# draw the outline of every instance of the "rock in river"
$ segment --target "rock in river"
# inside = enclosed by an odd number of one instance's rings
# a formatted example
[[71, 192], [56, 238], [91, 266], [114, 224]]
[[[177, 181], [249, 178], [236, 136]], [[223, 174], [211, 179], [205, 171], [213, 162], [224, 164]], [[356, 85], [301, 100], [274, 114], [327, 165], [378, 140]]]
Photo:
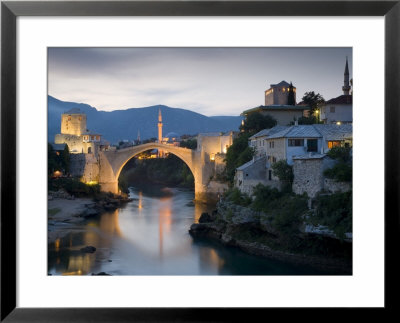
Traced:
[[81, 252], [88, 253], [94, 253], [96, 250], [96, 248], [92, 246], [87, 246], [85, 247], [80, 249]]

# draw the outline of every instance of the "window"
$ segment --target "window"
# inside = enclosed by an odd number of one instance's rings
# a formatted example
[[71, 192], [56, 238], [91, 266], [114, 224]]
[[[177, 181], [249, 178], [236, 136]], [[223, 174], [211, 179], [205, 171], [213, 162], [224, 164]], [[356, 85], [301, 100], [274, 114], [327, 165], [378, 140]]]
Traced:
[[276, 157], [272, 157], [272, 163], [276, 163]]
[[317, 152], [318, 150], [318, 143], [317, 139], [307, 139], [307, 152]]
[[341, 146], [341, 142], [339, 141], [328, 141], [328, 148], [330, 149], [334, 147], [339, 147]]
[[274, 141], [270, 141], [272, 142], [269, 142], [269, 146], [270, 148], [274, 148]]
[[335, 108], [336, 107], [332, 106], [330, 108], [330, 113], [335, 113]]
[[304, 146], [304, 139], [288, 139], [288, 146]]
[[92, 150], [91, 151], [91, 147], [88, 147], [88, 154], [91, 154]]
[[272, 180], [272, 172], [270, 169], [268, 172], [268, 179], [271, 180]]

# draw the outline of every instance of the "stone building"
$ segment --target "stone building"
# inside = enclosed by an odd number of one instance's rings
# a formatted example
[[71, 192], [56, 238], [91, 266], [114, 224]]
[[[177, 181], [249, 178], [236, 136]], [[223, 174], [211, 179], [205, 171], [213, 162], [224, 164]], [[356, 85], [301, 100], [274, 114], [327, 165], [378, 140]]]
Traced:
[[271, 84], [269, 89], [264, 92], [265, 104], [257, 107], [246, 110], [241, 114], [246, 117], [252, 113], [258, 112], [264, 115], [269, 115], [276, 119], [278, 125], [288, 125], [292, 122], [307, 114], [310, 108], [307, 106], [296, 104], [296, 87], [284, 81], [277, 84]]
[[352, 187], [351, 183], [345, 182], [338, 182], [333, 179], [326, 178], [323, 174], [324, 170], [333, 167], [335, 161], [331, 159], [324, 154], [317, 154], [313, 155], [308, 155], [298, 156], [293, 158], [293, 170], [294, 178], [292, 188], [294, 193], [299, 194], [307, 193], [308, 197], [313, 198], [320, 192], [323, 191], [330, 193], [349, 191]]
[[[236, 169], [235, 182], [235, 186], [244, 192], [251, 192], [255, 185], [259, 183], [272, 187], [280, 188], [281, 184], [278, 178], [273, 175], [273, 165], [280, 160], [284, 160], [290, 165], [294, 166], [294, 161], [299, 160], [305, 165], [316, 165], [326, 154], [331, 148], [340, 146], [352, 147], [352, 124], [338, 125], [313, 124], [313, 125], [275, 126], [275, 127], [261, 131], [257, 134], [249, 138], [249, 145], [253, 146], [256, 150], [256, 155], [254, 160], [243, 165]], [[322, 178], [322, 166], [312, 166], [308, 171], [312, 172], [307, 186], [313, 186], [316, 191], [320, 191], [322, 187], [326, 188], [330, 185], [329, 181]], [[324, 168], [328, 162], [324, 161]], [[260, 167], [264, 170], [260, 173]]]
[[82, 182], [89, 183], [97, 183], [99, 178], [99, 168], [98, 151], [106, 151], [110, 149], [110, 143], [101, 138], [101, 134], [87, 130], [87, 116], [77, 108], [74, 108], [61, 115], [61, 133], [55, 135], [55, 145], [65, 144], [69, 147], [71, 164], [70, 165], [70, 172], [71, 176], [80, 178]]
[[334, 98], [333, 98], [325, 102], [321, 109], [320, 117], [323, 122], [327, 124], [341, 124], [352, 123], [353, 119], [352, 110], [352, 86], [350, 86], [350, 82], [352, 85], [352, 81], [353, 80], [349, 81], [349, 75], [348, 62], [346, 57], [346, 62], [344, 76], [344, 84], [342, 88], [344, 94]]
[[110, 146], [108, 142], [102, 139], [100, 134], [95, 132], [90, 132], [87, 128], [87, 120], [86, 115], [77, 108], [74, 108], [61, 115], [61, 133], [55, 135], [54, 144], [67, 144], [71, 154], [77, 154], [81, 153], [88, 154], [97, 154], [99, 150], [107, 150]]

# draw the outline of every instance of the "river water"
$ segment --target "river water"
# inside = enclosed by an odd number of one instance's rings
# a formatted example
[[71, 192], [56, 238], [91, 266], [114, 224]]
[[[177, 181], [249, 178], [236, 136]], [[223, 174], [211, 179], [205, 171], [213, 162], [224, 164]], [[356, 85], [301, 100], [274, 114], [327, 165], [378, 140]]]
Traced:
[[[314, 269], [249, 255], [236, 248], [222, 246], [218, 243], [205, 240], [194, 241], [188, 232], [191, 224], [198, 220], [202, 212], [211, 211], [212, 207], [197, 203], [193, 203], [194, 193], [188, 190], [153, 186], [130, 187], [130, 196], [135, 200], [112, 212], [105, 213], [82, 224], [66, 228], [68, 235], [48, 245], [48, 273], [52, 275], [89, 275], [104, 272], [111, 275], [316, 275], [321, 274]], [[93, 253], [83, 253], [79, 250], [86, 246], [94, 246], [97, 250]]]

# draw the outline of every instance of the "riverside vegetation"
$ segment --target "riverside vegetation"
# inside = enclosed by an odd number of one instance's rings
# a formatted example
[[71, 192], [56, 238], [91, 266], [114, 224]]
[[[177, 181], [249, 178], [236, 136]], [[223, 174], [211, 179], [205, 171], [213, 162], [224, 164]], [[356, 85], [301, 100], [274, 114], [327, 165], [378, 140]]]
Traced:
[[[316, 198], [315, 208], [310, 210], [307, 205], [308, 196], [304, 195], [298, 195], [288, 192], [283, 192], [259, 184], [255, 189], [252, 197], [242, 193], [236, 188], [229, 190], [217, 205], [217, 209], [211, 214], [203, 214], [200, 218], [198, 223], [192, 225], [189, 231], [194, 238], [209, 238], [216, 239], [226, 245], [238, 247], [252, 254], [281, 259], [298, 263], [314, 265], [322, 269], [347, 274], [351, 273], [352, 244], [344, 240], [342, 234], [351, 228], [351, 192], [333, 194], [328, 197], [322, 195]], [[338, 234], [338, 238], [306, 233], [304, 229], [307, 224], [314, 224], [325, 225]]]

